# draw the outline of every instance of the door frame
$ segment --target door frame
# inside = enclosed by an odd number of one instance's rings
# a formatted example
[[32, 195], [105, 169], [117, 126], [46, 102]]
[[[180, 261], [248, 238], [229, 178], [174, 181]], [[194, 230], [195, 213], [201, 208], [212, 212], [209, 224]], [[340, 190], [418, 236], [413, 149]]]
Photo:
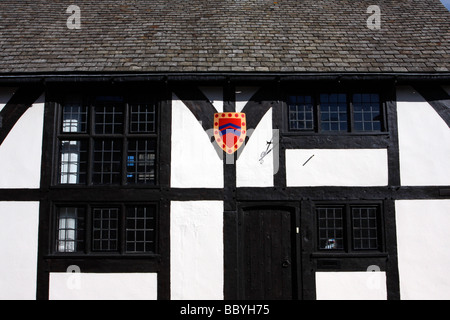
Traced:
[[[293, 299], [303, 299], [302, 274], [302, 256], [301, 229], [300, 202], [289, 202], [271, 201], [269, 202], [238, 202], [237, 210], [235, 213], [235, 258], [236, 260], [234, 264], [236, 272], [235, 275], [236, 276], [235, 283], [236, 284], [235, 299], [242, 300], [244, 299], [245, 290], [244, 273], [244, 258], [243, 254], [244, 238], [244, 229], [242, 224], [244, 211], [252, 208], [271, 209], [280, 209], [290, 211], [292, 215], [292, 232], [291, 236], [292, 254], [291, 260], [292, 266], [292, 279]], [[231, 250], [226, 250], [225, 253], [231, 254]], [[297, 232], [298, 229], [300, 233]], [[227, 299], [227, 294], [225, 296]]]

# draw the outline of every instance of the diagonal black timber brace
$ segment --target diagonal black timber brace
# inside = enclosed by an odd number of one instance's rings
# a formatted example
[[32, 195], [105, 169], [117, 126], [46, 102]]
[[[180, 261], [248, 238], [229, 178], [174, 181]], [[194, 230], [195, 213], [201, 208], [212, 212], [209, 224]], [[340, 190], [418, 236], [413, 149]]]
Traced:
[[39, 84], [33, 84], [19, 87], [12, 97], [2, 110], [0, 113], [0, 145], [1, 145], [17, 122], [22, 116], [42, 94], [44, 91], [44, 87]]
[[444, 89], [439, 86], [435, 84], [420, 84], [414, 86], [418, 93], [430, 104], [446, 123], [450, 128], [450, 96]]
[[275, 90], [272, 85], [268, 85], [262, 87], [252, 96], [243, 109], [242, 112], [246, 114], [247, 125], [247, 129], [256, 129], [257, 126], [269, 109], [275, 105], [277, 97], [277, 94]]
[[201, 90], [194, 86], [187, 88], [174, 88], [174, 92], [177, 97], [185, 104], [194, 115], [199, 122], [201, 122], [202, 126], [205, 131], [213, 129], [214, 125], [213, 123], [214, 119], [214, 115], [217, 111], [207, 97], [203, 94]]

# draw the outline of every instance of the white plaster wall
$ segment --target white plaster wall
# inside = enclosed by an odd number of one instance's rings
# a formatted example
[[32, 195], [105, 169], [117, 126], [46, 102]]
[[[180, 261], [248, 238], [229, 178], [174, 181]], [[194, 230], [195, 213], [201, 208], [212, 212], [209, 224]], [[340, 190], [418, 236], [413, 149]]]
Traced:
[[[261, 120], [259, 124], [252, 134], [249, 140], [236, 163], [236, 179], [237, 187], [270, 187], [274, 185], [274, 151], [271, 152], [260, 161], [262, 152], [267, 151], [267, 142], [272, 140], [273, 136], [272, 123], [272, 108], [270, 108]], [[278, 141], [274, 141], [277, 145], [276, 148], [278, 148]], [[272, 149], [273, 145], [269, 147]]]
[[0, 188], [40, 188], [41, 161], [44, 111], [44, 96], [41, 96], [24, 114], [13, 128], [0, 147]]
[[316, 272], [316, 294], [317, 300], [387, 300], [386, 276], [386, 272]]
[[388, 172], [387, 149], [300, 149], [286, 150], [286, 162], [287, 186], [292, 187], [325, 186], [388, 186]]
[[450, 129], [444, 121], [439, 115], [411, 86], [397, 87], [398, 130], [399, 138], [400, 162], [400, 170], [401, 184], [409, 186], [442, 185], [450, 185]]
[[450, 200], [398, 200], [396, 204], [396, 217], [399, 273], [400, 279], [400, 289], [401, 299], [423, 300], [450, 299], [450, 252], [449, 248], [450, 238]]
[[0, 112], [9, 101], [17, 89], [18, 88], [8, 87], [1, 87], [0, 90]]
[[157, 300], [157, 273], [74, 273], [50, 273], [49, 284], [49, 299], [52, 300]]
[[171, 187], [176, 188], [223, 188], [224, 184], [223, 177], [223, 164], [204, 130], [190, 110], [174, 94], [172, 104], [172, 134], [171, 141], [172, 145], [171, 174]]
[[0, 202], [0, 255], [2, 258], [0, 260], [0, 300], [32, 300], [36, 299], [37, 262], [38, 240], [39, 208], [39, 202]]
[[182, 202], [172, 201], [171, 206], [171, 299], [176, 300], [220, 300], [224, 298], [223, 293], [224, 274], [223, 249], [223, 201], [194, 201]]

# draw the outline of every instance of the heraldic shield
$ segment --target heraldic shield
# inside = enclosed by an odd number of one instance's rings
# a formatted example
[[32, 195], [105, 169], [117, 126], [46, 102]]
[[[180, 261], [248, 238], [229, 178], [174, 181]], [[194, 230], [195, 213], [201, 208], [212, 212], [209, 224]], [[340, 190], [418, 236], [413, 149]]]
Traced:
[[225, 113], [216, 113], [214, 116], [214, 134], [216, 143], [228, 154], [232, 154], [238, 150], [242, 145], [245, 141], [247, 129], [246, 128], [246, 117], [244, 113], [239, 113], [227, 112]]

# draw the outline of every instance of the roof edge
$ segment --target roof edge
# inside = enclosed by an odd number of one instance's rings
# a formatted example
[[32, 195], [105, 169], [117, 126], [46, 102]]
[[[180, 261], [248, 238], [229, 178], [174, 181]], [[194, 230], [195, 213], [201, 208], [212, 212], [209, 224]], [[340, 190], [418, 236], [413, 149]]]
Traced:
[[354, 80], [407, 82], [414, 81], [450, 81], [450, 72], [435, 72], [401, 73], [389, 72], [385, 73], [381, 72], [377, 73], [339, 72], [324, 73], [304, 72], [299, 73], [267, 72], [260, 73], [256, 72], [178, 72], [144, 73], [122, 72], [82, 73], [38, 73], [0, 74], [0, 84], [33, 83], [44, 82], [42, 83], [61, 82], [111, 82], [115, 83], [133, 81], [154, 81], [161, 82], [196, 81], [230, 82], [249, 81], [350, 81]]

